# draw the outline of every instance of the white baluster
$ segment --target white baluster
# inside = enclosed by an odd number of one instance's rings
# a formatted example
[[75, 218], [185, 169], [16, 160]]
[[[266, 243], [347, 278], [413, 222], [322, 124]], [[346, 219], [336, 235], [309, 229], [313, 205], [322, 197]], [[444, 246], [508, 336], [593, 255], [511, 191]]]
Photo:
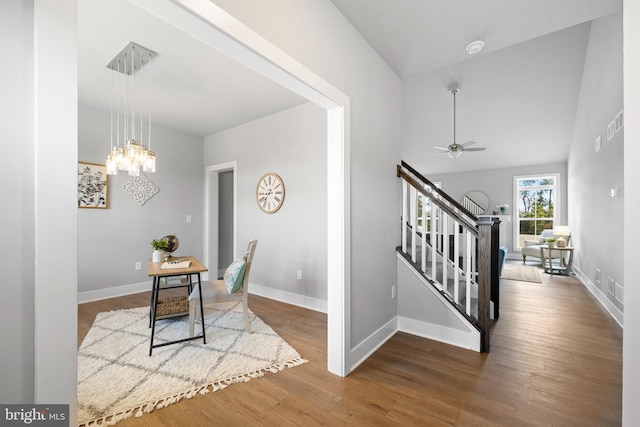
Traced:
[[421, 267], [422, 271], [426, 273], [427, 267], [427, 238], [426, 240], [427, 232], [427, 203], [431, 204], [423, 194], [422, 197], [422, 237], [421, 246], [422, 250], [421, 257]]
[[453, 251], [454, 259], [454, 300], [458, 305], [459, 301], [459, 256], [460, 252], [459, 243], [459, 222], [454, 220], [454, 228], [453, 232], [454, 238], [454, 253]]
[[450, 294], [448, 287], [448, 265], [449, 257], [448, 218], [448, 214], [441, 211], [442, 219], [442, 232], [441, 236], [443, 244], [442, 257], [442, 284], [444, 288], [446, 294]]
[[437, 208], [435, 204], [431, 202], [430, 235], [431, 251], [432, 255], [431, 258], [432, 262], [431, 275], [432, 279], [437, 286], [437, 276], [437, 229], [438, 225], [437, 216]]
[[467, 315], [471, 315], [471, 278], [474, 270], [470, 269], [472, 264], [471, 259], [472, 255], [471, 254], [472, 240], [473, 242], [472, 236], [469, 230], [465, 230], [466, 236], [466, 273], [466, 305], [465, 310]]
[[407, 217], [407, 195], [408, 185], [407, 181], [403, 179], [402, 182], [402, 214], [401, 221], [402, 243], [402, 251], [405, 255], [407, 251], [407, 229], [406, 225]]
[[412, 234], [411, 237], [411, 259], [413, 263], [416, 263], [416, 250], [417, 228], [417, 191], [415, 187], [411, 185], [410, 192], [410, 222]]

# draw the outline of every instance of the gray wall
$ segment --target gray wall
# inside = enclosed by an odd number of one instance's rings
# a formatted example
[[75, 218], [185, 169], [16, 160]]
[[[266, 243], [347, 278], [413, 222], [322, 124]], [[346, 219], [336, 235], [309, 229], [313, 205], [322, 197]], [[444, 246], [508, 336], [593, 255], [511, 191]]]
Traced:
[[75, 203], [77, 135], [76, 21], [75, 2], [68, 0], [40, 0], [36, 9], [33, 1], [9, 0], [0, 4], [0, 45], [3, 53], [12, 57], [14, 66], [4, 68], [0, 73], [1, 88], [0, 112], [2, 116], [3, 148], [6, 162], [1, 169], [4, 235], [6, 239], [0, 256], [3, 261], [4, 285], [0, 309], [2, 352], [0, 401], [8, 403], [54, 402], [71, 403], [70, 418], [75, 419], [77, 331], [76, 280], [76, 210]]
[[[109, 209], [78, 209], [78, 289], [80, 293], [99, 290], [108, 292], [108, 288], [136, 284], [149, 281], [146, 264], [152, 253], [151, 240], [175, 233], [181, 242], [176, 255], [193, 255], [201, 258], [203, 254], [203, 213], [204, 167], [202, 161], [202, 138], [166, 129], [152, 122], [152, 148], [157, 154], [156, 173], [145, 174], [160, 190], [141, 207], [122, 187], [130, 178], [125, 171], [109, 178]], [[109, 149], [109, 113], [80, 106], [78, 129], [79, 136], [78, 161], [103, 164]], [[136, 261], [142, 261], [142, 270], [136, 271], [134, 267]], [[187, 214], [192, 216], [192, 223], [186, 223]]]
[[233, 213], [233, 171], [224, 171], [219, 174], [219, 194], [218, 241], [218, 268], [220, 272], [233, 261]]
[[506, 241], [510, 256], [520, 251], [514, 250], [513, 239], [514, 234], [513, 227], [515, 223], [514, 210], [514, 195], [513, 186], [514, 176], [533, 174], [560, 173], [559, 199], [556, 207], [559, 211], [559, 224], [567, 224], [567, 163], [556, 163], [552, 164], [534, 165], [450, 174], [426, 175], [430, 181], [442, 181], [442, 189], [459, 202], [468, 191], [481, 191], [489, 197], [489, 213], [498, 210], [496, 205], [506, 203], [510, 206], [505, 213], [512, 216], [512, 221], [507, 223], [506, 230]]
[[[624, 195], [624, 212], [625, 232], [622, 237], [624, 248], [624, 282], [632, 284], [637, 278], [637, 262], [640, 251], [637, 244], [640, 240], [640, 229], [637, 225], [637, 214], [640, 210], [640, 186], [630, 184], [640, 182], [640, 170], [637, 166], [640, 155], [640, 120], [640, 70], [640, 54], [637, 43], [640, 38], [640, 3], [635, 0], [624, 0], [624, 108], [626, 117], [625, 134], [624, 181], [629, 184]], [[640, 287], [631, 285], [625, 289], [624, 302], [628, 308], [624, 315], [623, 348], [623, 386], [622, 395], [623, 403], [623, 426], [628, 427], [640, 425], [640, 370], [638, 366], [640, 351], [640, 312], [637, 308], [640, 301]]]
[[[280, 0], [265, 2], [261, 0], [214, 0], [215, 3], [348, 96], [351, 102], [350, 142], [351, 189], [351, 249], [350, 340], [352, 349], [386, 325], [396, 314], [396, 303], [391, 298], [391, 288], [396, 281], [395, 247], [399, 241], [399, 231], [397, 225], [399, 198], [399, 183], [394, 171], [400, 157], [401, 113], [401, 80], [366, 42], [329, 0], [312, 1]], [[364, 354], [373, 348], [365, 345]], [[365, 354], [352, 356], [358, 360]], [[326, 164], [326, 154], [321, 157]]]
[[35, 232], [34, 150], [33, 83], [33, 5], [32, 1], [13, 0], [0, 2], [0, 50], [19, 66], [0, 68], [1, 84], [0, 115], [3, 119], [2, 130], [4, 140], [2, 148], [7, 156], [0, 172], [0, 180], [2, 184], [2, 209], [0, 215], [3, 225], [4, 243], [0, 247], [4, 278], [3, 295], [0, 299], [0, 335], [3, 347], [0, 374], [2, 381], [0, 388], [0, 403], [13, 403], [32, 402], [34, 397], [35, 329], [34, 292]]
[[[622, 13], [595, 20], [592, 25], [579, 99], [570, 155], [568, 163], [569, 181], [569, 221], [574, 237], [573, 243], [576, 248], [575, 263], [585, 277], [598, 287], [602, 294], [620, 310], [624, 307], [607, 289], [607, 276], [623, 285], [623, 248], [618, 237], [624, 235], [623, 214], [624, 192], [624, 128], [607, 142], [607, 126], [623, 108]], [[611, 198], [610, 192], [613, 187], [619, 187], [621, 198]], [[602, 140], [602, 148], [596, 154], [594, 141], [599, 135]], [[595, 282], [595, 269], [601, 269], [601, 284]]]
[[[250, 279], [251, 283], [327, 301], [327, 268], [326, 161], [326, 111], [312, 104], [308, 103], [210, 136], [205, 139], [205, 162], [208, 166], [237, 160], [238, 250], [244, 250], [248, 241], [257, 237], [258, 242]], [[268, 172], [277, 173], [283, 180], [286, 191], [284, 203], [280, 210], [274, 214], [265, 214], [257, 206], [255, 196], [256, 185], [261, 176]], [[302, 280], [297, 280], [296, 270], [303, 270]]]

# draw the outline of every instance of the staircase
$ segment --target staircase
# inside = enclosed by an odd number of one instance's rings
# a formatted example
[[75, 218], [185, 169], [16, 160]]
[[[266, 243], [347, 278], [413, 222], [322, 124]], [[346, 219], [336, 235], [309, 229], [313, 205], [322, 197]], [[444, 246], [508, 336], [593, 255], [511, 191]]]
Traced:
[[[418, 291], [434, 294], [427, 299], [429, 307], [423, 308], [431, 313], [440, 313], [443, 318], [441, 328], [429, 319], [429, 337], [441, 335], [447, 337], [453, 335], [464, 335], [462, 346], [485, 352], [490, 350], [490, 328], [499, 316], [499, 279], [498, 274], [499, 218], [478, 217], [433, 184], [403, 161], [397, 168], [397, 175], [402, 181], [401, 245], [397, 248], [399, 269], [409, 269], [414, 275], [398, 272], [400, 293], [405, 280], [407, 288], [425, 288]], [[455, 322], [454, 329], [449, 326]]]

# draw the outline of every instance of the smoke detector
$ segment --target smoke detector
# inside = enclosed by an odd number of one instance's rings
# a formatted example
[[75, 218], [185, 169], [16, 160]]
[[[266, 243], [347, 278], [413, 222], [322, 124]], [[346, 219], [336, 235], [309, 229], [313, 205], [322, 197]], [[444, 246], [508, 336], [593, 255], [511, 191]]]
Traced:
[[473, 55], [479, 53], [483, 50], [485, 44], [484, 41], [480, 40], [476, 40], [468, 44], [466, 48], [467, 52], [471, 55]]

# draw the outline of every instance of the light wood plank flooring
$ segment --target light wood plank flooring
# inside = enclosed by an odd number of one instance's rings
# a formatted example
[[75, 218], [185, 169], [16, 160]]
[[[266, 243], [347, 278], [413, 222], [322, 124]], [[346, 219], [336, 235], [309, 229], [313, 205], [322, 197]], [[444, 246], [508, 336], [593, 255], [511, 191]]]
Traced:
[[[246, 425], [275, 426], [369, 426], [373, 425], [392, 426], [421, 425], [430, 426], [621, 426], [622, 362], [622, 330], [577, 279], [543, 274], [543, 284], [502, 280], [501, 316], [492, 333], [490, 354], [480, 354], [399, 332], [371, 357], [346, 378], [334, 376], [326, 371], [326, 315], [255, 296], [250, 297], [250, 308], [297, 350], [309, 363], [188, 400], [145, 415], [120, 422], [117, 426], [242, 426]], [[85, 335], [98, 312], [148, 305], [150, 294], [145, 293], [79, 305], [79, 343]]]

